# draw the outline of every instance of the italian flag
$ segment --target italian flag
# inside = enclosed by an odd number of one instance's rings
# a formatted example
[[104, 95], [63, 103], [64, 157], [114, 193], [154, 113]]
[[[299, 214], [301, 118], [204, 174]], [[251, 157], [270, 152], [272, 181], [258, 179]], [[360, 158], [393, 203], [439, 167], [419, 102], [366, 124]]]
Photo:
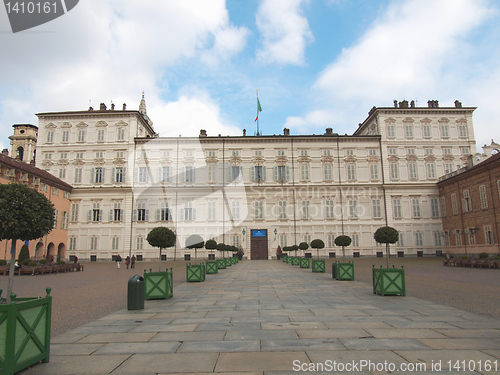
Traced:
[[257, 116], [255, 120], [254, 121], [255, 123], [258, 119], [259, 113], [263, 111], [262, 110], [259, 99], [257, 97]]

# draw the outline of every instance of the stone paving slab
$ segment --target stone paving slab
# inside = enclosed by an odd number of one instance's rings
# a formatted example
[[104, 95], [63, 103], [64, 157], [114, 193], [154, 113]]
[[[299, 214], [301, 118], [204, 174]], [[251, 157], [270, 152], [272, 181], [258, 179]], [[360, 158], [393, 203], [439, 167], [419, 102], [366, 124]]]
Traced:
[[[344, 364], [365, 361], [377, 363], [389, 362], [398, 365], [410, 363], [427, 364], [468, 359], [476, 361], [495, 360], [500, 361], [500, 321], [411, 297], [385, 297], [374, 295], [371, 286], [360, 282], [339, 282], [324, 274], [317, 274], [279, 262], [267, 261], [246, 261], [211, 276], [203, 283], [186, 283], [175, 287], [173, 299], [146, 301], [144, 310], [128, 311], [124, 309], [52, 338], [52, 351], [49, 363], [37, 365], [21, 373], [25, 375], [132, 374], [136, 375], [175, 374], [287, 375], [301, 373], [294, 371], [294, 363], [311, 365], [334, 361]], [[360, 370], [348, 372], [354, 374], [381, 374], [386, 372]], [[315, 373], [335, 374], [334, 370]], [[468, 372], [454, 372], [461, 375]]]

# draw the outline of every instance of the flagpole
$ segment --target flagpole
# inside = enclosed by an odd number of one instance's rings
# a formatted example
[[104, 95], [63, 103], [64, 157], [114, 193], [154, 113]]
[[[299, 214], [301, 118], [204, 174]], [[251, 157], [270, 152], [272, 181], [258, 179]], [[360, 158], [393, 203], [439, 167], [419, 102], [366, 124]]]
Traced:
[[259, 121], [258, 117], [259, 113], [259, 106], [258, 93], [258, 89], [256, 89], [257, 105], [257, 136], [261, 135], [259, 133]]

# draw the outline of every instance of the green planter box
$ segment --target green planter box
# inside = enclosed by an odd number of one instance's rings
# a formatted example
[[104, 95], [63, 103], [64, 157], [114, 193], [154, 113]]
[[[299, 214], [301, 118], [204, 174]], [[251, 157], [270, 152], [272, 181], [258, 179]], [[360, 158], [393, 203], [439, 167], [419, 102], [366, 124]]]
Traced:
[[337, 264], [338, 262], [336, 261], [332, 263], [332, 278], [335, 279], [336, 279], [337, 271]]
[[205, 264], [201, 263], [197, 265], [186, 264], [186, 278], [187, 282], [201, 282], [205, 280]]
[[312, 272], [323, 273], [325, 272], [325, 260], [318, 260], [312, 259]]
[[218, 274], [218, 262], [216, 261], [206, 261], [206, 273], [209, 274]]
[[237, 263], [237, 258], [235, 257], [233, 257], [228, 259], [231, 259], [231, 262], [233, 265]]
[[232, 266], [233, 262], [232, 262], [231, 258], [225, 258], [226, 266], [227, 267], [228, 267]]
[[[50, 342], [51, 320], [52, 297], [50, 295], [51, 288], [46, 288], [46, 297], [34, 298], [15, 298], [15, 294], [12, 292], [10, 304], [0, 304], [0, 374], [11, 375], [16, 373], [40, 361], [45, 363], [50, 361]], [[5, 302], [4, 298], [1, 302]]]
[[287, 255], [282, 255], [282, 261], [286, 263], [287, 261]]
[[216, 260], [218, 269], [226, 269], [227, 267], [226, 268], [226, 263], [225, 259], [218, 259]]
[[298, 257], [292, 257], [292, 259], [291, 264], [294, 265], [299, 265], [300, 263], [300, 258]]
[[287, 256], [286, 263], [287, 263], [291, 264], [292, 260], [292, 257], [291, 256]]
[[378, 294], [383, 296], [388, 295], [400, 295], [405, 296], [406, 294], [405, 275], [404, 268], [398, 269], [394, 268], [390, 269], [385, 268], [375, 268], [374, 265], [372, 269], [373, 283], [373, 293]]
[[300, 264], [300, 268], [310, 268], [310, 259], [308, 258], [300, 258], [299, 262]]
[[172, 268], [163, 272], [154, 272], [150, 271], [148, 274], [144, 269], [144, 289], [145, 287], [144, 297], [146, 300], [153, 299], [168, 299], [172, 297], [173, 293], [173, 273]]
[[339, 280], [345, 280], [354, 281], [354, 264], [350, 262], [348, 263], [344, 263], [336, 262], [336, 279]]

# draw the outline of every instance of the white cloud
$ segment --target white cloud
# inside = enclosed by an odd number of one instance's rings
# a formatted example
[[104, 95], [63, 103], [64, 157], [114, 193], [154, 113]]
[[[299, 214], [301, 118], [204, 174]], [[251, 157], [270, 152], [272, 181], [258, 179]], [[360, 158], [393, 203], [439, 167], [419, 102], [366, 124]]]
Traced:
[[[383, 15], [374, 22], [356, 44], [343, 50], [339, 57], [320, 74], [313, 87], [317, 99], [315, 111], [298, 118], [287, 119], [291, 123], [314, 126], [314, 113], [325, 111], [332, 114], [336, 121], [332, 126], [341, 133], [354, 131], [372, 106], [392, 106], [392, 99], [416, 99], [418, 106], [425, 106], [428, 99], [438, 99], [441, 105], [452, 106], [455, 99], [461, 100], [465, 106], [479, 106], [474, 116], [477, 144], [487, 143], [483, 136], [487, 128], [495, 124], [498, 116], [496, 109], [500, 100], [500, 94], [497, 89], [500, 84], [500, 68], [497, 63], [500, 57], [496, 47], [500, 30], [500, 26], [484, 25], [499, 13], [485, 0], [409, 0], [392, 2]], [[477, 30], [482, 28], [487, 37], [480, 36]], [[500, 129], [494, 136], [500, 140]], [[486, 30], [493, 32], [491, 38]]]
[[262, 61], [270, 63], [285, 63], [301, 65], [304, 64], [304, 55], [306, 46], [313, 41], [314, 38], [309, 26], [307, 19], [303, 16], [301, 7], [309, 1], [307, 0], [263, 0], [260, 5], [256, 17], [256, 23], [258, 28], [262, 35], [262, 48], [257, 51], [257, 58]]
[[462, 42], [461, 38], [483, 22], [488, 14], [488, 9], [481, 1], [467, 0], [411, 0], [404, 2], [393, 2], [382, 18], [376, 21], [371, 29], [365, 34], [357, 45], [343, 50], [339, 58], [324, 70], [315, 84], [316, 88], [342, 100], [361, 99], [375, 100], [383, 96], [405, 95], [432, 92], [438, 86], [444, 64], [460, 56], [457, 48]]
[[[205, 129], [208, 136], [216, 136], [220, 134], [224, 136], [229, 135], [241, 135], [241, 130], [236, 126], [226, 123], [221, 117], [219, 108], [210, 98], [207, 93], [199, 93], [188, 95], [182, 95], [176, 102], [162, 103], [155, 103], [155, 109], [151, 114], [148, 108], [148, 113], [154, 122], [155, 131], [160, 133], [163, 136], [198, 136], [201, 129]], [[155, 121], [154, 118], [161, 119]]]
[[323, 132], [325, 128], [330, 127], [335, 123], [338, 118], [332, 111], [322, 110], [316, 110], [308, 113], [305, 117], [296, 116], [291, 116], [286, 119], [285, 127], [291, 129], [292, 133], [305, 134], [311, 134], [318, 130]]
[[[165, 70], [187, 59], [204, 56], [211, 50], [229, 57], [239, 52], [246, 42], [247, 32], [230, 24], [224, 0], [162, 1], [149, 1], [147, 6], [134, 0], [87, 0], [79, 3], [71, 12], [53, 21], [26, 32], [16, 33], [0, 33], [0, 49], [10, 52], [2, 55], [0, 62], [0, 79], [2, 83], [0, 90], [0, 144], [8, 148], [8, 136], [12, 134], [11, 124], [29, 122], [37, 124], [36, 112], [76, 110], [87, 109], [90, 98], [95, 108], [101, 101], [109, 104], [112, 99], [118, 106], [125, 102], [130, 110], [138, 108], [141, 92], [145, 90], [149, 109], [154, 112], [154, 106], [165, 106], [159, 97], [168, 89], [162, 81]], [[152, 117], [155, 123], [159, 120]]]

